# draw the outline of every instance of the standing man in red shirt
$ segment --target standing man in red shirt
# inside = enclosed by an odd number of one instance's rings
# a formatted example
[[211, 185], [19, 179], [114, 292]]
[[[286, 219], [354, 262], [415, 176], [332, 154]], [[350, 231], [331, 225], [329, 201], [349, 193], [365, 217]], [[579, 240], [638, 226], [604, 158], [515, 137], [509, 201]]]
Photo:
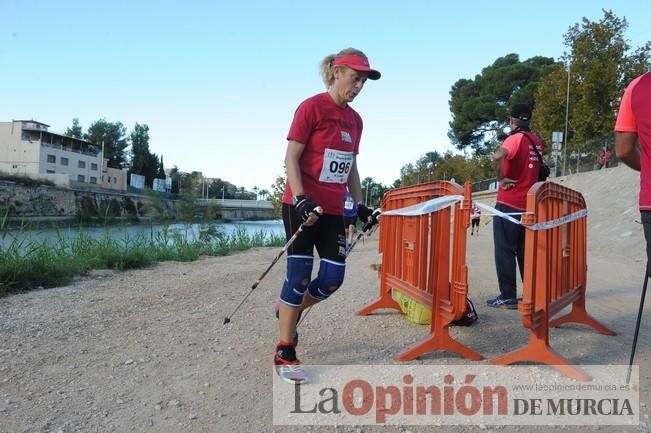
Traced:
[[[511, 111], [509, 121], [512, 131], [494, 154], [494, 162], [499, 182], [496, 209], [508, 214], [519, 220], [526, 209], [526, 196], [531, 186], [538, 181], [541, 163], [533, 146], [537, 147], [539, 155], [543, 154], [542, 140], [530, 130], [531, 109], [525, 104], [515, 104]], [[500, 295], [487, 301], [488, 306], [498, 308], [517, 309], [517, 279], [516, 260], [522, 277], [524, 270], [524, 242], [525, 232], [524, 227], [496, 216], [493, 220], [494, 252]]]
[[[647, 260], [651, 258], [651, 110], [651, 72], [647, 72], [633, 80], [628, 86], [622, 98], [615, 126], [615, 136], [616, 156], [627, 165], [633, 169], [640, 172], [640, 183], [639, 206], [647, 247]], [[647, 275], [649, 272], [647, 261]]]
[[615, 127], [615, 138], [616, 154], [618, 158], [631, 168], [640, 172], [640, 182], [639, 205], [646, 243], [647, 263], [630, 358], [627, 379], [627, 383], [630, 378], [638, 337], [648, 281], [651, 271], [650, 267], [651, 253], [651, 116], [651, 72], [647, 72], [633, 80], [626, 89], [621, 101]]

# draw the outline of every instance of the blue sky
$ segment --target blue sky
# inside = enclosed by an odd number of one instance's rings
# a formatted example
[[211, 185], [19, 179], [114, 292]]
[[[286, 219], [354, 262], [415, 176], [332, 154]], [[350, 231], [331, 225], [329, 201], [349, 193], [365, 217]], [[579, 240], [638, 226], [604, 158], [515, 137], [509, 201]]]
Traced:
[[400, 168], [427, 152], [453, 150], [447, 138], [450, 88], [459, 78], [472, 78], [498, 57], [515, 51], [523, 60], [536, 55], [558, 58], [564, 52], [563, 36], [569, 27], [583, 19], [600, 20], [603, 7], [630, 21], [626, 36], [635, 48], [650, 39], [651, 7], [647, 1], [556, 1], [534, 2], [478, 1], [450, 2], [420, 1], [224, 1], [34, 1], [0, 0], [0, 121], [34, 119], [51, 125], [51, 130], [61, 132], [78, 117], [84, 130], [96, 119], [123, 122], [130, 132], [136, 122], [150, 126], [150, 150], [163, 155], [166, 168], [175, 165], [184, 171], [201, 170], [207, 177], [220, 177], [239, 186], [269, 188], [277, 175], [282, 173], [287, 132], [296, 106], [304, 99], [325, 90], [318, 73], [319, 60], [348, 46], [362, 49], [383, 76], [378, 82], [369, 81], [352, 105], [365, 119], [359, 161], [360, 174], [390, 185], [399, 175]]

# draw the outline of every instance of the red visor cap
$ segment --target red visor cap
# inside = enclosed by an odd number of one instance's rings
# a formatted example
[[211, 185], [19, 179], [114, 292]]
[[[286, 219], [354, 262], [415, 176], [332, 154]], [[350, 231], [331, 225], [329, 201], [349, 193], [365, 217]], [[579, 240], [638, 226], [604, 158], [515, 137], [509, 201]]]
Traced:
[[381, 78], [381, 73], [376, 70], [371, 68], [367, 58], [363, 56], [351, 54], [347, 54], [336, 57], [333, 63], [333, 66], [346, 66], [356, 71], [368, 73], [368, 79], [373, 80], [377, 80]]

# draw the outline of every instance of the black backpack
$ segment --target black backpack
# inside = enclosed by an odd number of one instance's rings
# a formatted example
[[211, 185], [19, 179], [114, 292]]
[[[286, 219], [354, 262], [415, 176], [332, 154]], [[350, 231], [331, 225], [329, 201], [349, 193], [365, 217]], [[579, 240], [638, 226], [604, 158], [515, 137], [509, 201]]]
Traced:
[[456, 326], [471, 326], [474, 322], [478, 320], [478, 315], [474, 306], [471, 300], [467, 297], [466, 308], [461, 318], [457, 320], [451, 322], [451, 325]]
[[538, 181], [545, 181], [549, 177], [550, 173], [550, 168], [544, 162], [536, 146], [526, 133], [522, 132], [524, 136], [528, 139], [536, 154], [541, 164], [539, 174]]

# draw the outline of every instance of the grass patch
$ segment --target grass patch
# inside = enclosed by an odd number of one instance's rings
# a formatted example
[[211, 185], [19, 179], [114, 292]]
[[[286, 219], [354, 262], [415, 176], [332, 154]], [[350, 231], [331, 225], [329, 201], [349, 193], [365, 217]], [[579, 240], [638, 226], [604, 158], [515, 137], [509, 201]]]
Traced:
[[104, 236], [98, 239], [90, 236], [82, 227], [79, 231], [79, 235], [73, 238], [64, 238], [59, 231], [55, 239], [43, 240], [32, 239], [29, 232], [13, 232], [6, 229], [0, 220], [0, 297], [16, 292], [60, 286], [69, 282], [73, 277], [84, 274], [93, 269], [110, 269], [121, 270], [142, 268], [161, 261], [193, 261], [202, 256], [221, 256], [255, 247], [284, 245], [285, 240], [283, 236], [263, 232], [249, 233], [243, 225], [230, 234], [223, 234], [216, 225], [203, 225], [196, 237], [188, 229], [164, 231], [159, 233], [141, 233], [136, 236], [130, 236], [125, 229], [121, 237], [117, 238], [106, 230]]

